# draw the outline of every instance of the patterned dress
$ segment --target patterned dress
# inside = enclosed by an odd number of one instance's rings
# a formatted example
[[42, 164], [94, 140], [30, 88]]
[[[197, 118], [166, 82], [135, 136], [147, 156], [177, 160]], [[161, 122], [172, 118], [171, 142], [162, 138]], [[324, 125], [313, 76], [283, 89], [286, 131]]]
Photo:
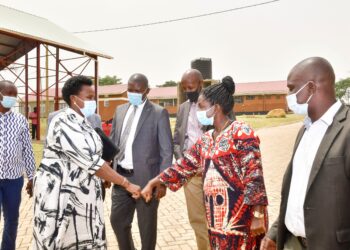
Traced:
[[209, 131], [202, 136], [191, 149], [186, 152], [183, 159], [178, 160], [177, 163], [163, 172], [160, 177], [161, 181], [173, 191], [177, 190], [199, 171], [203, 171], [204, 188], [204, 199], [206, 210], [210, 243], [212, 249], [219, 250], [244, 250], [259, 249], [261, 239], [263, 235], [256, 237], [252, 236], [250, 230], [251, 222], [253, 217], [252, 210], [253, 206], [258, 205], [267, 205], [267, 198], [264, 184], [261, 161], [261, 156], [259, 146], [259, 140], [252, 129], [244, 123], [235, 121], [217, 136], [216, 140], [213, 139], [213, 130]]
[[75, 249], [106, 249], [104, 219], [101, 185], [101, 179], [94, 175], [104, 162], [101, 158], [102, 152], [102, 144], [100, 138], [84, 118], [69, 108], [54, 117], [49, 127], [44, 157], [34, 179], [34, 249], [50, 249], [54, 250]]

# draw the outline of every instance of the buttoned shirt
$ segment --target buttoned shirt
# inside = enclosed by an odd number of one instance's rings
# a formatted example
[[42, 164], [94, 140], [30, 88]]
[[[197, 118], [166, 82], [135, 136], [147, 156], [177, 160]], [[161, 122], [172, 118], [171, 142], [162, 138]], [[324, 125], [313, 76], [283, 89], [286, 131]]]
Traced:
[[4, 114], [0, 112], [0, 179], [16, 179], [22, 177], [25, 171], [29, 180], [32, 179], [36, 168], [35, 163], [32, 145], [31, 142], [28, 122], [23, 115], [10, 110]]
[[[134, 140], [136, 131], [143, 109], [145, 105], [146, 101], [144, 101], [141, 105], [137, 106], [136, 112], [133, 120], [129, 135], [126, 143], [125, 150], [125, 156], [123, 160], [119, 162], [120, 166], [126, 169], [133, 169], [133, 158], [132, 147]], [[121, 135], [122, 136], [129, 118], [134, 109], [134, 105], [130, 105], [127, 112], [123, 122], [123, 125]]]
[[341, 102], [339, 101], [332, 105], [322, 117], [316, 121], [312, 123], [309, 117], [304, 120], [305, 131], [296, 150], [293, 162], [293, 168], [289, 194], [285, 219], [285, 225], [292, 234], [296, 236], [306, 237], [304, 219], [304, 209], [303, 209], [309, 178], [316, 155], [317, 152], [323, 138], [328, 128], [332, 123], [335, 116], [341, 106]]
[[202, 135], [203, 133], [203, 131], [199, 122], [197, 118], [197, 113], [196, 115], [197, 109], [197, 104], [195, 103], [191, 103], [189, 115], [187, 124], [186, 139], [184, 145], [184, 150], [186, 150], [192, 147]]

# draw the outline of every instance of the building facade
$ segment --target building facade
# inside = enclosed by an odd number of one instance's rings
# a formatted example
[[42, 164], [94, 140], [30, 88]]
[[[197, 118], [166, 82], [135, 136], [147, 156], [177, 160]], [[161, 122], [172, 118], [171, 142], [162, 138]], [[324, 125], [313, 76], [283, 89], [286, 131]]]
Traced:
[[[286, 96], [288, 92], [286, 85], [286, 81], [276, 81], [272, 82], [263, 82], [241, 83], [236, 84], [236, 91], [234, 95], [235, 103], [234, 110], [236, 114], [265, 114], [273, 109], [283, 109], [288, 111], [286, 100]], [[116, 107], [127, 102], [127, 85], [125, 84], [117, 85], [99, 86], [98, 93], [99, 91], [98, 113], [100, 114], [103, 121], [107, 121], [113, 118]], [[165, 87], [161, 88], [151, 88], [150, 92], [148, 96], [149, 100], [166, 108], [171, 116], [176, 116], [178, 106], [184, 99], [181, 92], [178, 87]], [[49, 112], [54, 111], [53, 92], [54, 90], [49, 90]], [[41, 107], [41, 111], [42, 117], [45, 117], [46, 111], [46, 106], [45, 99], [46, 93], [43, 93]], [[29, 99], [29, 111], [33, 110], [36, 104], [35, 99], [30, 96]], [[67, 107], [61, 96], [61, 90], [60, 92], [60, 108]], [[20, 111], [23, 112], [23, 105], [20, 106]]]

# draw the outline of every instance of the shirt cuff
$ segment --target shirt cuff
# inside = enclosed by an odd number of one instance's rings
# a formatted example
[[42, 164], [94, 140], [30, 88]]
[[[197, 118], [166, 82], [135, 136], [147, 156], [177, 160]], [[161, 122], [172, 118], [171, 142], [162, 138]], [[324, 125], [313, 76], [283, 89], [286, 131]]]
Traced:
[[27, 176], [28, 180], [32, 180], [34, 176], [34, 174], [28, 175], [27, 173]]
[[26, 173], [28, 180], [32, 180], [34, 178], [35, 172], [36, 167], [32, 168], [35, 170], [28, 172], [26, 170]]
[[175, 192], [176, 191], [182, 187], [182, 185], [179, 179], [171, 175], [170, 169], [167, 169], [159, 175], [159, 179], [161, 183], [162, 184], [168, 187], [171, 191]]

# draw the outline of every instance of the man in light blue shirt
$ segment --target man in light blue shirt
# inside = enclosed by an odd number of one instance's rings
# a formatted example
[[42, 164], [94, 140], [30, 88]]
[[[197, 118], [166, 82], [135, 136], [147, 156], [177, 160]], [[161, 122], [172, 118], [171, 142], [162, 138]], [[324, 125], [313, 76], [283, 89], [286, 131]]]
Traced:
[[13, 83], [8, 81], [0, 81], [0, 205], [4, 218], [4, 226], [2, 238], [1, 249], [12, 250], [16, 248], [15, 244], [17, 233], [19, 210], [21, 199], [21, 192], [24, 181], [23, 175], [25, 171], [28, 178], [28, 182], [26, 189], [30, 197], [32, 196], [32, 181], [35, 171], [35, 164], [33, 151], [30, 136], [29, 126], [27, 120], [23, 115], [13, 111], [10, 109], [16, 104], [17, 94], [17, 89]]

